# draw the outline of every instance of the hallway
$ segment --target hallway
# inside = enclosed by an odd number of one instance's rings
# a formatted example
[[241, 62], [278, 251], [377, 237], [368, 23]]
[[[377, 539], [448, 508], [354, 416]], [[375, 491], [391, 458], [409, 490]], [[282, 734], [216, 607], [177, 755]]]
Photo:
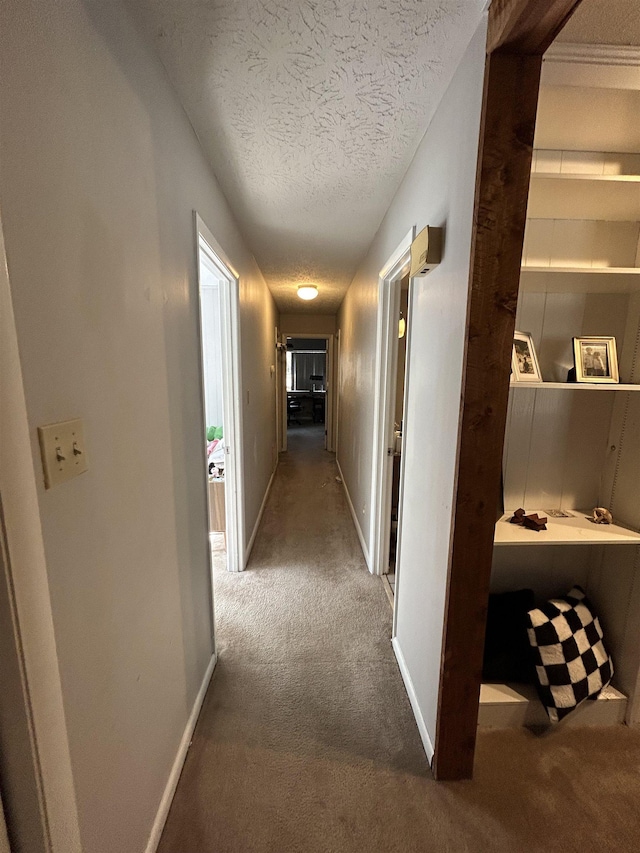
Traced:
[[403, 780], [428, 778], [429, 770], [391, 647], [391, 611], [380, 580], [367, 572], [332, 455], [323, 449], [323, 424], [289, 431], [289, 452], [283, 454], [249, 565], [241, 575], [225, 573], [221, 564], [215, 575], [216, 626], [219, 659], [159, 849], [160, 853], [207, 853], [211, 851], [360, 850], [363, 838], [386, 830], [377, 817]]
[[[638, 0], [158, 0], [8, 0], [0, 29], [0, 658], [0, 788], [13, 853], [561, 853], [636, 849], [640, 815], [640, 573], [640, 443], [640, 343], [640, 122], [640, 25]], [[488, 590], [530, 588], [541, 602], [566, 591], [582, 581], [601, 616], [630, 728], [492, 731], [475, 731]], [[380, 535], [381, 461], [399, 443], [390, 409], [400, 329], [396, 289], [413, 267], [404, 321], [407, 376], [401, 419], [402, 515], [395, 645], [385, 586], [366, 567], [384, 565], [387, 534]], [[588, 528], [589, 544], [509, 527], [536, 548], [500, 543], [492, 573], [501, 472], [505, 512], [606, 507], [635, 534], [620, 542], [606, 525]], [[289, 339], [328, 341], [324, 367], [303, 365], [299, 394], [324, 394], [330, 453], [322, 449], [322, 431], [292, 430], [282, 458]], [[610, 375], [595, 383], [568, 383], [584, 334], [608, 341]], [[202, 405], [207, 339], [235, 389], [219, 414]], [[542, 381], [519, 384], [512, 369], [514, 329], [530, 330]], [[214, 567], [215, 631], [207, 528], [227, 537], [237, 574]], [[209, 486], [205, 438], [210, 426], [224, 444], [225, 480]], [[201, 319], [205, 288], [223, 296], [208, 334]], [[200, 273], [200, 237], [217, 257], [212, 280]], [[207, 491], [223, 497], [226, 509], [208, 521]], [[442, 778], [471, 781], [434, 783], [423, 744]], [[513, 695], [507, 690], [496, 711], [510, 715]]]
[[600, 849], [630, 851], [634, 848], [635, 803], [640, 795], [640, 732], [624, 729], [557, 730], [544, 738], [522, 731], [480, 733], [474, 782], [468, 783], [433, 783], [391, 647], [391, 613], [381, 582], [367, 573], [331, 454], [322, 449], [322, 426], [290, 431], [288, 453], [283, 454], [248, 570], [239, 575], [227, 574], [220, 563], [215, 576], [216, 614], [219, 661], [201, 714], [159, 848], [159, 853], [386, 853], [392, 851], [508, 852]]

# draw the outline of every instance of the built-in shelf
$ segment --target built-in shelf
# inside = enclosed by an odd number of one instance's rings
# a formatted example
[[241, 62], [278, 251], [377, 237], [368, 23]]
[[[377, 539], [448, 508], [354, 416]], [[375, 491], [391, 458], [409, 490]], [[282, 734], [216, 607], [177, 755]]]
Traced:
[[525, 388], [529, 389], [564, 390], [573, 391], [577, 390], [588, 391], [640, 391], [640, 384], [606, 383], [582, 383], [556, 382], [544, 381], [540, 382], [512, 381], [509, 387], [521, 389]]
[[633, 183], [640, 182], [640, 175], [634, 174], [599, 174], [577, 173], [532, 172], [531, 177], [535, 179], [556, 180], [574, 180], [585, 181], [608, 182]]
[[548, 516], [548, 509], [530, 509], [526, 507], [527, 514], [536, 513], [547, 518], [547, 530], [535, 531], [510, 522], [513, 512], [505, 513], [495, 525], [494, 544], [500, 546], [581, 545], [640, 545], [640, 533], [616, 524], [596, 524], [590, 520], [590, 512], [582, 510], [565, 510], [572, 513], [571, 518], [555, 518]]
[[640, 154], [636, 152], [593, 151], [569, 149], [536, 149], [533, 153], [531, 173], [532, 178], [631, 183], [640, 182]]
[[524, 264], [521, 268], [522, 272], [533, 273], [551, 273], [579, 275], [626, 275], [640, 275], [640, 267], [597, 267], [575, 266], [541, 266]]
[[[532, 330], [543, 362], [533, 382], [511, 382], [509, 419], [506, 426], [503, 463], [505, 512], [495, 524], [491, 592], [496, 593], [532, 588], [539, 603], [563, 594], [579, 583], [586, 591], [605, 630], [605, 645], [615, 664], [615, 687], [606, 687], [596, 701], [586, 701], [560, 722], [558, 726], [609, 726], [637, 720], [640, 701], [634, 693], [639, 674], [635, 628], [640, 610], [636, 565], [640, 551], [640, 524], [637, 475], [640, 437], [633, 416], [640, 377], [624, 369], [621, 382], [566, 382], [568, 369], [573, 366], [572, 337], [596, 333], [614, 335], [620, 347], [623, 367], [629, 360], [640, 323], [640, 148], [622, 133], [614, 133], [603, 147], [637, 148], [636, 152], [597, 151], [591, 126], [595, 100], [599, 119], [614, 125], [616, 116], [628, 106], [626, 93], [566, 86], [541, 90], [541, 105], [536, 132], [538, 147], [533, 153], [525, 233], [523, 243], [516, 328]], [[508, 683], [481, 685], [478, 724], [490, 728], [552, 726], [534, 684]], [[519, 506], [546, 519], [546, 529], [538, 532], [509, 522]], [[615, 525], [594, 524], [591, 511], [595, 505], [614, 506]], [[576, 119], [568, 129], [561, 119], [568, 114]], [[569, 517], [553, 517], [560, 507]]]
[[640, 290], [640, 267], [595, 267], [543, 266], [523, 264], [521, 268], [521, 285], [524, 291], [550, 293], [559, 292], [590, 293], [630, 293]]
[[[548, 716], [539, 699], [534, 685], [525, 684], [483, 683], [481, 687], [478, 725], [482, 727], [505, 728], [527, 726], [540, 726], [551, 725]], [[601, 693], [597, 700], [584, 702], [561, 722], [562, 726], [614, 725], [624, 722], [627, 699], [621, 692], [609, 685]]]

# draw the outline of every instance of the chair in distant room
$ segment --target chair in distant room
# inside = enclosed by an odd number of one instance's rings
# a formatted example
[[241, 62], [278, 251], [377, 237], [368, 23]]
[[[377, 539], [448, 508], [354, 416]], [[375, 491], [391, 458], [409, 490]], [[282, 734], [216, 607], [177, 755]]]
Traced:
[[312, 415], [314, 423], [324, 423], [325, 419], [325, 400], [324, 396], [314, 396], [312, 399]]
[[299, 425], [301, 423], [298, 416], [301, 414], [302, 406], [299, 400], [291, 396], [287, 396], [287, 424], [295, 423]]
[[[324, 394], [317, 396], [316, 392], [323, 389], [324, 376], [321, 374], [311, 374], [309, 378], [311, 385], [312, 392], [311, 399], [311, 411], [313, 423], [324, 423], [325, 419], [325, 398]], [[320, 387], [318, 390], [315, 383], [319, 383]]]

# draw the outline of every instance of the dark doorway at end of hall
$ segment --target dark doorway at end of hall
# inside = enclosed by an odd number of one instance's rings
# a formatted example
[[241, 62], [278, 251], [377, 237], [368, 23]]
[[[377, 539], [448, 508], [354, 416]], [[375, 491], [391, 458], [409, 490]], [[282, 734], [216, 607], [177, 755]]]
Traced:
[[317, 430], [318, 425], [324, 424], [326, 420], [327, 358], [327, 339], [321, 338], [286, 337], [286, 383], [287, 405], [287, 433], [312, 429]]

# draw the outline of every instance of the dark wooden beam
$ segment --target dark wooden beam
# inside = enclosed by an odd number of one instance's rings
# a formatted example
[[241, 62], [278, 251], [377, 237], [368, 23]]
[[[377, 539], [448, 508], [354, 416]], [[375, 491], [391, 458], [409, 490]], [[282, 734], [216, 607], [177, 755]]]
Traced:
[[520, 54], [535, 55], [543, 54], [562, 29], [580, 3], [580, 0], [493, 0], [490, 8], [487, 47], [488, 53], [498, 50]]
[[494, 526], [499, 495], [502, 451], [508, 399], [511, 358], [541, 64], [541, 57], [494, 54], [488, 57], [485, 81], [483, 138], [480, 153], [474, 218], [467, 353], [452, 550], [449, 574], [435, 754], [433, 768], [437, 779], [469, 778], [472, 774], [487, 605], [493, 550]]
[[493, 553], [494, 528], [501, 481], [502, 455], [508, 400], [510, 370], [535, 125], [543, 53], [581, 0], [494, 0], [489, 13], [489, 28], [471, 253], [469, 314], [452, 544], [448, 577], [433, 770], [436, 780], [470, 779], [473, 770], [486, 617]]

